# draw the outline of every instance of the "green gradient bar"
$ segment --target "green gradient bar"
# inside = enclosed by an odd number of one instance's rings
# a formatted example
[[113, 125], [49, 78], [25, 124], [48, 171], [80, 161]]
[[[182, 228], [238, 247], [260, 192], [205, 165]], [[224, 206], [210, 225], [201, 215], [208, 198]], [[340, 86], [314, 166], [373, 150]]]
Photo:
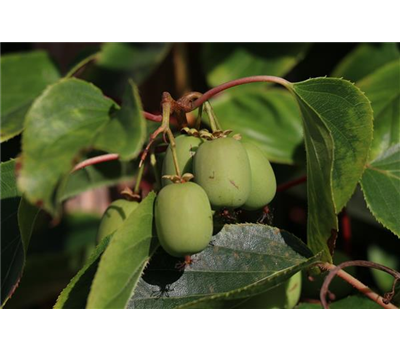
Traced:
[[32, 350], [53, 350], [53, 310], [49, 309], [43, 310], [18, 310], [8, 309], [0, 311], [0, 350], [17, 350], [21, 349]]
[[125, 321], [125, 310], [104, 310], [88, 309], [86, 312], [85, 322], [86, 326], [86, 350], [125, 350], [126, 337], [125, 328], [126, 328]]

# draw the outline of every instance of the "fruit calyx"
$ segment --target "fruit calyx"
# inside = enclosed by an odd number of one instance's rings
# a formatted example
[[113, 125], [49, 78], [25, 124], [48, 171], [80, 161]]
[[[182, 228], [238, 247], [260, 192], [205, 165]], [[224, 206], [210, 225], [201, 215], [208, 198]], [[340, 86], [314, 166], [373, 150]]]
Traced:
[[181, 176], [175, 175], [166, 175], [162, 176], [162, 178], [167, 179], [171, 181], [176, 184], [179, 183], [184, 183], [188, 182], [195, 177], [194, 176], [194, 175], [190, 173], [186, 173]]
[[123, 197], [128, 201], [133, 201], [140, 202], [141, 198], [142, 197], [138, 194], [133, 192], [129, 187], [126, 187], [120, 192]]

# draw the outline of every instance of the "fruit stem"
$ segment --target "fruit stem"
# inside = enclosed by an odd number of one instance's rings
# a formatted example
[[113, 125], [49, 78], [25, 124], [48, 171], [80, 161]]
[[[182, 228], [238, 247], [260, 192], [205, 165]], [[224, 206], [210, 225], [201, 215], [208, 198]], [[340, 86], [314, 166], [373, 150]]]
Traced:
[[162, 111], [163, 109], [162, 121], [161, 126], [160, 126], [150, 135], [150, 139], [148, 144], [142, 154], [141, 159], [139, 164], [139, 168], [142, 167], [143, 163], [146, 158], [151, 146], [159, 134], [163, 133], [164, 135], [168, 132], [169, 128], [170, 117], [171, 111], [171, 105], [173, 101], [173, 100], [169, 93], [165, 92], [164, 91], [162, 98]]
[[181, 174], [179, 166], [178, 159], [176, 151], [176, 144], [175, 139], [171, 130], [168, 127], [167, 132], [167, 134], [169, 139], [172, 153], [173, 160], [176, 174], [179, 177], [181, 177]]
[[201, 105], [198, 110], [198, 115], [196, 120], [195, 127], [198, 130], [200, 130], [201, 124], [202, 115], [203, 111], [203, 105]]
[[397, 307], [389, 302], [391, 298], [386, 296], [383, 298], [373, 291], [367, 286], [346, 272], [341, 269], [343, 268], [353, 266], [357, 266], [374, 268], [386, 272], [395, 277], [395, 283], [400, 277], [400, 273], [390, 268], [373, 262], [360, 260], [356, 260], [354, 261], [347, 261], [336, 266], [332, 264], [326, 263], [318, 266], [324, 270], [330, 271], [328, 275], [327, 275], [321, 288], [320, 297], [322, 306], [326, 309], [329, 308], [326, 298], [329, 286], [332, 280], [336, 275], [340, 277], [357, 289], [366, 296], [380, 305], [384, 308], [389, 309], [397, 309]]
[[137, 179], [134, 189], [134, 193], [136, 194], [140, 194], [140, 186], [144, 171], [145, 166], [143, 166], [139, 168], [138, 172]]
[[207, 113], [209, 119], [210, 125], [212, 132], [214, 132], [218, 130], [221, 130], [221, 128], [217, 118], [209, 101], [206, 101], [204, 104], [204, 108], [206, 113]]

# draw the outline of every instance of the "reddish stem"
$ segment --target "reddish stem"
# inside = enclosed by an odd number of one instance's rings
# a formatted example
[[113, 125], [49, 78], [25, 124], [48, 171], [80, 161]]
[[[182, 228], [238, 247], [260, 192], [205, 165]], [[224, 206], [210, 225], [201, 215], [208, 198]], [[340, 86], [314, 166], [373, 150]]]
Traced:
[[346, 253], [346, 254], [351, 255], [351, 235], [352, 237], [351, 230], [351, 226], [350, 219], [347, 212], [345, 208], [344, 208], [342, 212], [341, 219], [341, 226], [344, 242], [344, 249]]
[[144, 111], [143, 111], [145, 118], [148, 120], [156, 122], [161, 122], [162, 120], [162, 116], [160, 115], [155, 115], [151, 113]]
[[287, 182], [282, 184], [277, 187], [277, 192], [281, 192], [286, 190], [299, 184], [303, 183], [307, 181], [307, 176], [304, 176], [298, 179]]
[[261, 82], [265, 82], [276, 83], [287, 87], [290, 83], [286, 80], [282, 78], [273, 76], [250, 76], [252, 77], [247, 77], [234, 80], [220, 85], [210, 90], [205, 93], [192, 104], [192, 110], [197, 108], [212, 97], [225, 90], [237, 86], [252, 83]]
[[107, 154], [91, 158], [88, 159], [79, 163], [75, 166], [71, 172], [74, 172], [81, 169], [91, 165], [95, 165], [96, 164], [119, 159], [119, 154], [114, 154], [116, 153], [112, 154]]

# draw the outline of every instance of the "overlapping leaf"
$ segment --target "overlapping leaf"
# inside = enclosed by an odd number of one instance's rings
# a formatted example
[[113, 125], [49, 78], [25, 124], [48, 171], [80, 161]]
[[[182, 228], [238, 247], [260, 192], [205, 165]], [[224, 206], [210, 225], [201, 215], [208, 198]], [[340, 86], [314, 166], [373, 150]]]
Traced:
[[115, 105], [111, 100], [104, 97], [99, 89], [88, 83], [75, 79], [64, 79], [48, 88], [33, 104], [26, 118], [23, 140], [22, 170], [18, 180], [18, 184], [20, 189], [32, 203], [41, 203], [46, 210], [52, 213], [56, 213], [57, 199], [55, 193], [57, 186], [64, 176], [71, 170], [74, 161], [85, 148], [90, 147], [96, 135], [108, 121], [110, 112]]
[[386, 151], [372, 162], [368, 164], [361, 180], [361, 184], [365, 199], [369, 208], [377, 220], [394, 233], [400, 237], [400, 144], [397, 144]]
[[13, 160], [1, 164], [0, 168], [1, 174], [1, 276], [0, 305], [4, 305], [6, 301], [14, 291], [20, 280], [25, 263], [27, 250], [35, 221], [39, 210], [31, 205], [21, 198], [16, 185], [15, 174], [15, 161]]
[[58, 297], [57, 301], [54, 307], [56, 309], [82, 309], [86, 307], [86, 305], [91, 286], [93, 280], [99, 264], [100, 258], [104, 251], [107, 247], [112, 236], [107, 236], [100, 242], [91, 255], [88, 260]]
[[111, 153], [118, 153], [121, 159], [129, 160], [135, 158], [140, 151], [145, 141], [147, 135], [146, 130], [146, 122], [143, 116], [141, 103], [137, 87], [136, 87], [132, 81], [129, 81], [128, 87], [125, 93], [122, 106], [120, 110], [115, 115], [101, 130], [94, 143], [94, 147]]
[[371, 102], [374, 113], [374, 132], [373, 141], [371, 146], [369, 159], [372, 160], [381, 154], [390, 147], [400, 142], [400, 58], [387, 64], [378, 69], [357, 83], [360, 88], [366, 95]]
[[186, 308], [223, 307], [224, 301], [251, 296], [269, 289], [285, 280], [298, 271], [312, 264], [317, 259], [301, 241], [289, 233], [270, 226], [254, 224], [244, 224], [242, 225], [227, 225], [215, 236], [208, 247], [202, 252], [193, 256], [193, 262], [183, 270], [177, 269], [176, 264], [183, 261], [169, 256], [161, 250], [154, 255], [143, 276], [139, 281], [133, 295], [128, 304], [128, 308]]
[[364, 43], [359, 45], [339, 63], [332, 73], [332, 76], [344, 78], [354, 82], [358, 81], [369, 75], [386, 64], [400, 59], [400, 54], [396, 43]]
[[[145, 132], [144, 118], [140, 112], [140, 100], [133, 84], [129, 85], [124, 106], [114, 114], [114, 110], [118, 108], [113, 101], [104, 97], [100, 90], [90, 84], [79, 79], [64, 79], [48, 88], [35, 102], [27, 115], [23, 143], [22, 169], [18, 182], [19, 187], [26, 195], [30, 202], [42, 204], [45, 209], [51, 213], [55, 214], [64, 191], [65, 179], [74, 164], [88, 148], [96, 147], [107, 151], [111, 150], [121, 154], [123, 158], [128, 159], [135, 157], [144, 142]], [[107, 131], [122, 132], [118, 136]]]
[[19, 134], [22, 130], [25, 116], [34, 99], [46, 88], [46, 86], [55, 82], [60, 78], [59, 73], [46, 53], [42, 51], [32, 51], [34, 52], [12, 54], [1, 56], [1, 65], [0, 69], [1, 73], [1, 133], [0, 138], [1, 142], [5, 141]]
[[123, 225], [116, 231], [108, 247], [102, 256], [95, 278], [92, 285], [87, 304], [87, 308], [124, 308], [132, 294], [145, 266], [152, 255], [157, 246], [153, 234], [153, 205], [155, 197], [155, 193], [150, 193], [133, 213], [125, 220]]
[[294, 84], [289, 86], [296, 96], [301, 109], [304, 123], [304, 135], [307, 154], [308, 221], [308, 242], [314, 253], [324, 249], [324, 259], [331, 261], [330, 250], [334, 245], [337, 226], [336, 214], [340, 212], [353, 193], [363, 172], [372, 138], [372, 111], [368, 100], [361, 91], [349, 82], [344, 80], [332, 78], [317, 78]]

